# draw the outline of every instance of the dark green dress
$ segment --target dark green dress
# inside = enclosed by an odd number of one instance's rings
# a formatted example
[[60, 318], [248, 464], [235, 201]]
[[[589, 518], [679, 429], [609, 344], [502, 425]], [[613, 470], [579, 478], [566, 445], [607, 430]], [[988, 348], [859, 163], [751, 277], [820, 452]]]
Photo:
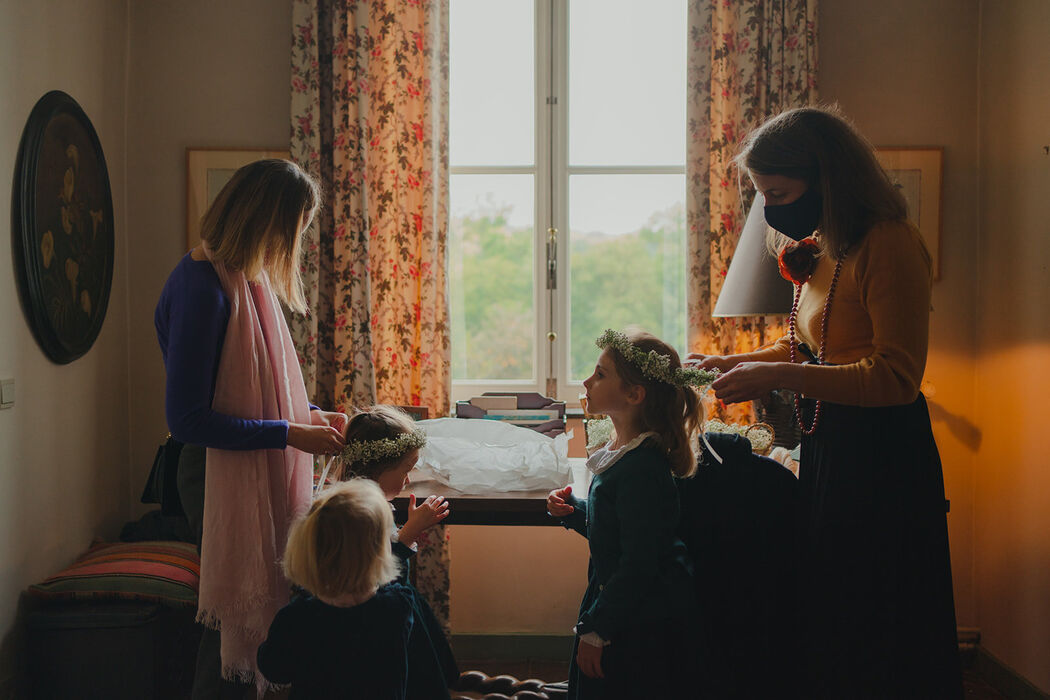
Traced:
[[[591, 556], [588, 569], [588, 586], [580, 608], [570, 669], [569, 695], [571, 699], [676, 697], [690, 661], [687, 641], [695, 610], [690, 561], [684, 545], [676, 535], [679, 518], [678, 495], [668, 459], [652, 438], [621, 456], [614, 464], [594, 476], [586, 502], [572, 496], [573, 513], [562, 519], [562, 524], [587, 537]], [[579, 636], [593, 631], [610, 643], [602, 652], [603, 679], [591, 679], [580, 673], [575, 660]]]

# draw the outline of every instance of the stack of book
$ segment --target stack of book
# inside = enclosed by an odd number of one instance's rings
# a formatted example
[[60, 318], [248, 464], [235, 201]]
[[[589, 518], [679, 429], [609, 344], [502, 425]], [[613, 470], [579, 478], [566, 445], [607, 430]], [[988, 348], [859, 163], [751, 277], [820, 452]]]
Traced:
[[498, 394], [489, 393], [471, 398], [470, 400], [457, 402], [456, 415], [460, 418], [471, 418], [501, 421], [532, 429], [552, 437], [565, 432], [565, 403], [532, 392], [530, 393]]

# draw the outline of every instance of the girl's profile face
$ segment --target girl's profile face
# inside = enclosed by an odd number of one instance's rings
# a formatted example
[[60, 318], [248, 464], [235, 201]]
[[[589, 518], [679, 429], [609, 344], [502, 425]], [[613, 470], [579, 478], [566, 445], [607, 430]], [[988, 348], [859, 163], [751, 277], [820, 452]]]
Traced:
[[381, 473], [376, 480], [388, 500], [392, 500], [400, 494], [410, 484], [409, 473], [414, 469], [419, 457], [418, 447], [405, 453], [397, 465]]
[[627, 388], [617, 371], [611, 353], [611, 349], [606, 348], [599, 357], [593, 374], [583, 382], [586, 392], [588, 413], [611, 414], [623, 411], [629, 404], [626, 392]]
[[749, 171], [749, 175], [757, 190], [763, 195], [766, 206], [776, 206], [790, 204], [798, 199], [809, 189], [809, 185], [805, 180], [779, 175], [761, 174]]

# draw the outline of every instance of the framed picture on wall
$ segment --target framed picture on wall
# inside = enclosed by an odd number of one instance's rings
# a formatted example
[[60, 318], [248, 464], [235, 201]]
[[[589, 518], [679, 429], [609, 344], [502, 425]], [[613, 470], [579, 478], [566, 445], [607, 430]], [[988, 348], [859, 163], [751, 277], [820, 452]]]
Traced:
[[22, 135], [15, 167], [12, 218], [12, 249], [19, 293], [29, 326], [45, 354], [57, 364], [67, 364], [87, 353], [100, 332], [106, 313], [113, 275], [115, 223], [108, 172], [101, 142], [88, 116], [72, 96], [57, 90], [44, 94], [31, 111]]
[[289, 159], [289, 151], [256, 149], [240, 150], [218, 149], [187, 149], [187, 251], [196, 246], [200, 240], [200, 221], [208, 207], [237, 169], [253, 161], [272, 158]]
[[941, 204], [943, 149], [938, 147], [908, 148], [878, 147], [877, 157], [893, 183], [901, 192], [907, 203], [909, 219], [917, 226], [931, 255], [933, 266], [933, 276], [935, 280], [940, 279], [939, 249], [941, 226]]

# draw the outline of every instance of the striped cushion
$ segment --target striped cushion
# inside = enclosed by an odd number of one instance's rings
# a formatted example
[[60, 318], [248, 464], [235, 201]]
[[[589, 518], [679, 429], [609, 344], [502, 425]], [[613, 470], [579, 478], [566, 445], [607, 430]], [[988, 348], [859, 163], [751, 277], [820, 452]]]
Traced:
[[96, 542], [68, 568], [29, 588], [28, 593], [33, 597], [50, 600], [115, 599], [127, 599], [151, 601], [175, 607], [196, 607], [199, 585], [200, 561], [194, 544], [170, 541], [147, 541], [131, 543], [114, 543]]

